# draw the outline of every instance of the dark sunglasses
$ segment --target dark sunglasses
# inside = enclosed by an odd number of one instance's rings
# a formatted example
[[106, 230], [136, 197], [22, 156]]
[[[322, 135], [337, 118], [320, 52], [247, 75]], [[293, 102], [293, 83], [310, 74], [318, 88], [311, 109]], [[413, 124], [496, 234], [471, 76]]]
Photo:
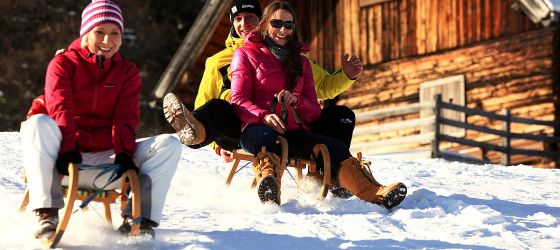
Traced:
[[285, 21], [276, 19], [272, 19], [270, 22], [270, 25], [274, 28], [281, 28], [282, 26], [286, 29], [290, 29], [289, 30], [293, 29], [294, 25], [295, 25], [293, 21]]

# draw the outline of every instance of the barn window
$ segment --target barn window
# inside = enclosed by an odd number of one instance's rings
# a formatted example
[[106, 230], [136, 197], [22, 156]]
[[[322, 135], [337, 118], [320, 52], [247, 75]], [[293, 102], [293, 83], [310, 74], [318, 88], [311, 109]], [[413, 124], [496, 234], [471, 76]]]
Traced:
[[376, 4], [386, 2], [392, 1], [390, 0], [360, 0], [359, 5], [361, 7], [366, 7]]
[[[442, 95], [442, 101], [459, 105], [465, 106], [465, 79], [464, 75], [456, 75], [422, 83], [420, 86], [420, 104], [432, 102], [435, 100], [435, 95], [440, 94]], [[443, 110], [441, 115], [445, 118], [454, 120], [456, 121], [465, 122], [465, 113], [447, 110]], [[465, 136], [465, 131], [464, 129], [451, 126], [443, 126], [440, 131], [444, 134], [460, 137]], [[425, 118], [434, 115], [433, 110], [424, 109], [420, 114], [421, 118]], [[422, 127], [422, 133], [434, 131], [432, 126]]]

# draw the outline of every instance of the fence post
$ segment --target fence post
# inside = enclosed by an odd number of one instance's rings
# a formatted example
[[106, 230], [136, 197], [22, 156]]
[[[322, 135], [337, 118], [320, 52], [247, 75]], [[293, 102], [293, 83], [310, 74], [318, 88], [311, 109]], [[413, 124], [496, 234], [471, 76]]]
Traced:
[[432, 142], [432, 158], [439, 158], [440, 155], [439, 150], [439, 144], [440, 124], [440, 118], [441, 108], [440, 106], [442, 98], [441, 94], [437, 94], [436, 96], [435, 94], [435, 101], [434, 114], [435, 118], [434, 125], [434, 139]]
[[506, 148], [506, 152], [502, 154], [502, 164], [506, 165], [507, 166], [511, 165], [511, 115], [510, 111], [506, 109], [502, 109], [502, 112], [506, 119], [505, 121], [502, 121], [502, 128], [506, 135], [505, 137], [502, 137], [502, 145]]

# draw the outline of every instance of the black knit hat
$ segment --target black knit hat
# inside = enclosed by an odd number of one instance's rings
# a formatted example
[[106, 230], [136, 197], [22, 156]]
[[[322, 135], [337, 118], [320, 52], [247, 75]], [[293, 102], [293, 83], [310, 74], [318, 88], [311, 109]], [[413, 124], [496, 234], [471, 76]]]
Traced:
[[259, 17], [260, 18], [261, 18], [262, 12], [260, 4], [258, 0], [234, 0], [229, 11], [229, 14], [230, 20], [233, 24], [233, 20], [239, 13], [246, 12], [253, 13]]

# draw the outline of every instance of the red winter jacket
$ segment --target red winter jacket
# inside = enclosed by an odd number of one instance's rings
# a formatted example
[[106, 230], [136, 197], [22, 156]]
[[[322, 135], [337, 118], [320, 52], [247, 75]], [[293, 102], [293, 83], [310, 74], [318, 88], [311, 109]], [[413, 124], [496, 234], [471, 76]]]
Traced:
[[[270, 113], [273, 96], [283, 90], [285, 85], [285, 78], [283, 69], [281, 63], [269, 50], [264, 44], [260, 36], [256, 33], [250, 33], [244, 42], [244, 46], [236, 50], [232, 59], [231, 64], [232, 85], [231, 90], [231, 101], [237, 114], [243, 123], [242, 128], [250, 124], [264, 124], [264, 116]], [[302, 55], [300, 59], [303, 70], [303, 76], [297, 78], [297, 83], [291, 92], [298, 97], [298, 101], [294, 105], [300, 119], [305, 130], [309, 131], [308, 124], [316, 120], [320, 115], [320, 106], [317, 99], [312, 72], [308, 60]], [[295, 130], [299, 128], [289, 108], [288, 109], [288, 116], [286, 124], [288, 130]], [[281, 114], [281, 105], [277, 105], [276, 110], [276, 114]], [[306, 45], [302, 45], [302, 51], [309, 51]]]
[[46, 77], [44, 101], [42, 106], [39, 98], [35, 100], [27, 117], [37, 113], [44, 113], [46, 108], [46, 113], [55, 120], [61, 131], [62, 135], [60, 154], [74, 149], [78, 146], [80, 151], [91, 152], [113, 149], [115, 153], [126, 152], [133, 156], [135, 149], [135, 131], [137, 127], [139, 118], [139, 98], [141, 85], [139, 73], [135, 65], [121, 58], [118, 53], [102, 62], [86, 48], [80, 46], [81, 39], [77, 38], [70, 46], [67, 51], [54, 57], [48, 65]]

